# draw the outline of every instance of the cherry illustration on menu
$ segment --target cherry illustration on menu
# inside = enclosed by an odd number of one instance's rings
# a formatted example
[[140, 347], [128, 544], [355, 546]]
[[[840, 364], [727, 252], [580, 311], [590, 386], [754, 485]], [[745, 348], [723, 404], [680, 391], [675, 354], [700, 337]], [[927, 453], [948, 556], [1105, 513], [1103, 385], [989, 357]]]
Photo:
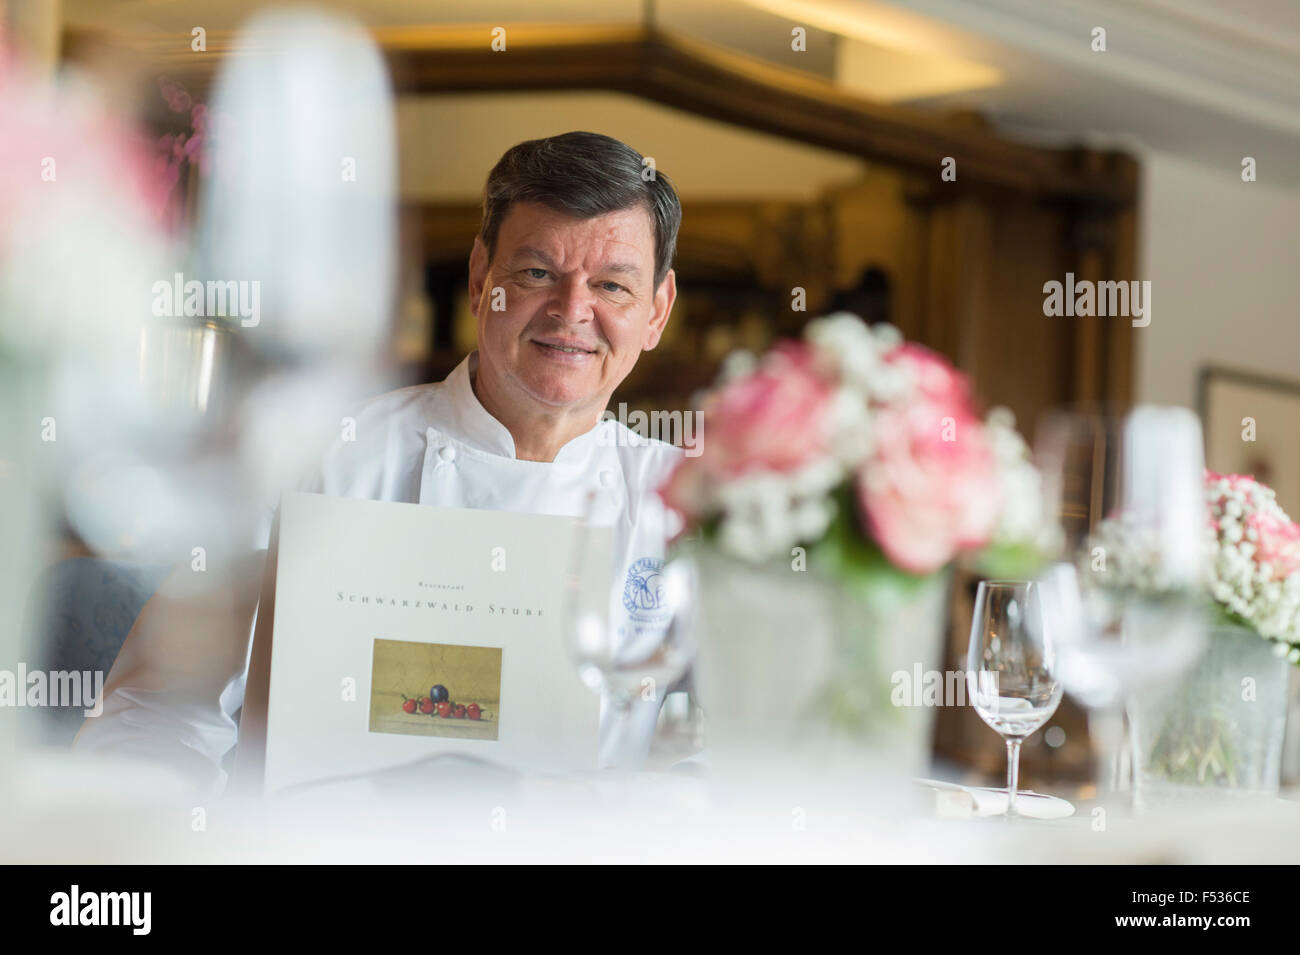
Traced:
[[428, 715], [441, 718], [480, 720], [486, 715], [478, 703], [463, 704], [452, 701], [448, 690], [443, 684], [436, 684], [429, 690], [429, 695], [414, 698], [403, 695], [402, 710], [406, 713]]

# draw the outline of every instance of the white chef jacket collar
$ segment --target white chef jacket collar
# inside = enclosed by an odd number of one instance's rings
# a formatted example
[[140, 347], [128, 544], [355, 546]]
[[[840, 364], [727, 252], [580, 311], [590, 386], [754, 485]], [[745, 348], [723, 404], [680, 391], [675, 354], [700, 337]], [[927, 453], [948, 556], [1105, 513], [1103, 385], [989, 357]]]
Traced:
[[[440, 397], [446, 397], [442, 413], [437, 416], [438, 428], [449, 436], [486, 452], [510, 458], [516, 458], [515, 444], [509, 430], [484, 408], [473, 391], [472, 381], [479, 367], [479, 352], [475, 350], [467, 355], [446, 378]], [[570, 440], [557, 453], [554, 464], [580, 463], [596, 442], [602, 428], [609, 427], [609, 422], [601, 420], [590, 430]]]

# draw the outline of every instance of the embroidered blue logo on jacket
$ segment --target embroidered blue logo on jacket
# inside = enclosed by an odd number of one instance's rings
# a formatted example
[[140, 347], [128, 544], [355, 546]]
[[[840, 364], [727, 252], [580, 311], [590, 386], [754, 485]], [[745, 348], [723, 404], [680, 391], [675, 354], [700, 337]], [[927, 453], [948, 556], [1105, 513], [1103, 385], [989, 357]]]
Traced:
[[641, 619], [652, 617], [661, 609], [663, 598], [662, 590], [663, 582], [662, 569], [664, 565], [663, 559], [651, 557], [643, 557], [632, 564], [629, 568], [623, 596], [624, 607], [634, 618]]

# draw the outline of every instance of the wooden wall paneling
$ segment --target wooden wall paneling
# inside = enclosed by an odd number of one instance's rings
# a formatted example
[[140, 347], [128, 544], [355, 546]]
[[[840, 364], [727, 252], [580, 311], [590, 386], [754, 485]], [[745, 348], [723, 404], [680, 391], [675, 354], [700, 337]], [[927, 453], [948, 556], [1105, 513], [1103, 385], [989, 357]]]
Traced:
[[1066, 258], [1060, 243], [1065, 213], [1055, 205], [1024, 196], [1006, 195], [998, 200], [994, 210], [992, 266], [992, 303], [988, 326], [979, 334], [969, 366], [977, 393], [986, 406], [999, 405], [1011, 408], [1023, 433], [1031, 439], [1039, 411], [1070, 399], [1070, 359], [1068, 341], [1073, 332], [1069, 319], [1048, 318], [1042, 312], [1044, 282], [1063, 276]]
[[945, 343], [959, 368], [971, 369], [978, 341], [997, 333], [997, 323], [1000, 314], [994, 307], [994, 220], [991, 196], [972, 193], [958, 198], [953, 205], [955, 257], [960, 266], [956, 288], [957, 300], [950, 314], [953, 320], [948, 329]]
[[[1073, 324], [1073, 352], [1074, 356], [1072, 397], [1077, 401], [1091, 403], [1103, 398], [1103, 320], [1096, 317], [1077, 317], [1062, 319]], [[1098, 232], [1100, 225], [1086, 209], [1078, 212], [1071, 224], [1072, 232], [1069, 240], [1073, 248], [1071, 270], [1076, 283], [1083, 281], [1096, 282], [1107, 277], [1105, 265], [1107, 260]]]
[[904, 177], [896, 171], [873, 164], [859, 182], [826, 190], [824, 202], [834, 226], [833, 262], [835, 287], [841, 289], [851, 288], [860, 280], [863, 270], [875, 266], [887, 272], [896, 287], [905, 267], [903, 260], [909, 210], [904, 191]]
[[[1115, 204], [1111, 212], [1112, 236], [1110, 272], [1117, 279], [1141, 280], [1143, 276], [1137, 268], [1139, 165], [1132, 157], [1117, 154], [1106, 156], [1109, 173], [1125, 183], [1126, 200]], [[1104, 392], [1108, 400], [1126, 405], [1135, 398], [1135, 359], [1136, 338], [1144, 332], [1129, 322], [1113, 322], [1110, 327], [1105, 356], [1106, 379]]]
[[[1136, 279], [1136, 213], [1137, 165], [1130, 157], [1078, 149], [1067, 154], [1068, 161], [1091, 174], [1105, 175], [1123, 185], [1123, 199], [1096, 197], [1068, 200], [1069, 218], [1066, 246], [1076, 282], [1127, 281]], [[1095, 316], [1066, 319], [1075, 323], [1072, 399], [1076, 401], [1126, 403], [1132, 395], [1132, 353], [1134, 329], [1128, 316]]]
[[929, 278], [931, 271], [930, 223], [934, 189], [933, 181], [912, 173], [905, 181], [903, 195], [905, 209], [900, 256], [901, 270], [894, 323], [908, 340], [920, 340], [925, 326], [925, 316], [929, 298]]
[[473, 244], [473, 240], [481, 224], [482, 210], [479, 202], [435, 202], [431, 203], [408, 203], [405, 208], [408, 214], [416, 216], [420, 223], [419, 234], [425, 260], [434, 262], [468, 260]]
[[970, 193], [963, 193], [948, 199], [941, 198], [929, 206], [927, 266], [919, 339], [922, 343], [947, 356], [960, 368], [969, 369], [971, 359], [972, 339], [992, 327], [991, 292], [992, 218], [986, 197]]
[[825, 314], [837, 285], [836, 264], [836, 228], [829, 206], [823, 202], [810, 202], [799, 209], [799, 230], [801, 245], [802, 269], [814, 285], [808, 288], [808, 311], [797, 321], [792, 321], [790, 333], [798, 334], [809, 317]]

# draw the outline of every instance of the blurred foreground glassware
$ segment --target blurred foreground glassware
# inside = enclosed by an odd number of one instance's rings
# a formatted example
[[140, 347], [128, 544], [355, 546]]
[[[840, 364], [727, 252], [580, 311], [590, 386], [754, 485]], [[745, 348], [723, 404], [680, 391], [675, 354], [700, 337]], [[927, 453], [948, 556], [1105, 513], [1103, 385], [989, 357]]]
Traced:
[[[575, 531], [565, 597], [565, 636], [582, 681], [593, 691], [605, 694], [622, 715], [638, 701], [657, 703], [695, 660], [697, 635], [695, 623], [698, 580], [694, 559], [688, 553], [665, 562], [653, 558], [640, 561], [624, 587], [615, 591], [615, 563], [612, 548], [612, 529], [600, 522], [598, 497], [592, 495]], [[639, 622], [616, 625], [616, 621], [628, 621], [628, 603], [637, 608]]]
[[1008, 753], [1007, 818], [1021, 815], [1015, 808], [1020, 744], [1050, 719], [1062, 700], [1062, 687], [1056, 674], [1055, 648], [1039, 583], [1022, 581], [982, 581], [977, 589], [967, 662], [968, 690], [974, 707], [982, 719], [1005, 739]]
[[1185, 672], [1202, 653], [1206, 633], [1201, 590], [1206, 540], [1206, 515], [1202, 489], [1204, 463], [1199, 420], [1187, 409], [1140, 406], [1125, 416], [1114, 412], [1073, 410], [1052, 413], [1036, 436], [1035, 455], [1044, 479], [1048, 511], [1059, 517], [1061, 550], [1041, 577], [1048, 617], [1055, 629], [1062, 681], [1068, 693], [1089, 709], [1089, 728], [1098, 752], [1097, 780], [1100, 793], [1114, 795], [1125, 781], [1120, 759], [1124, 741], [1124, 708], [1128, 699], [1163, 685]]
[[1133, 797], [1136, 808], [1190, 804], [1232, 797], [1277, 797], [1287, 719], [1287, 694], [1291, 665], [1274, 651], [1274, 646], [1249, 627], [1221, 623], [1212, 628], [1206, 652], [1189, 672], [1169, 686], [1130, 701], [1128, 710], [1134, 753]]

